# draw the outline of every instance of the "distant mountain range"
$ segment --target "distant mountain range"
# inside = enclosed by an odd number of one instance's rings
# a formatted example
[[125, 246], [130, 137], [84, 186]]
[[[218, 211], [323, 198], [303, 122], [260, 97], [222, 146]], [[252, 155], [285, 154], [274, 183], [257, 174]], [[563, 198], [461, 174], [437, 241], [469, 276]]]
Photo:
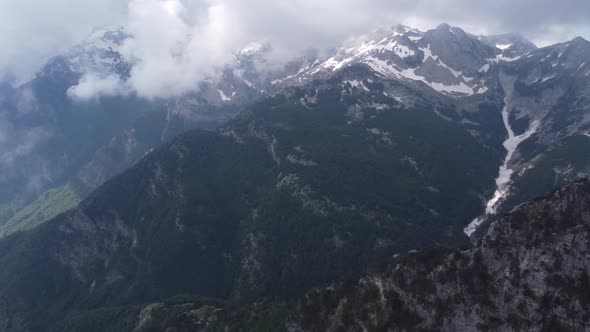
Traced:
[[[0, 172], [0, 297], [0, 329], [11, 331], [82, 330], [150, 330], [140, 322], [163, 304], [175, 325], [178, 320], [168, 303], [208, 303], [199, 309], [205, 319], [225, 304], [257, 302], [269, 298], [282, 303], [301, 296], [312, 287], [340, 280], [355, 280], [365, 274], [369, 265], [389, 263], [394, 255], [435, 246], [456, 246], [480, 239], [502, 227], [489, 225], [520, 204], [590, 173], [590, 42], [581, 38], [540, 49], [519, 35], [476, 36], [443, 24], [425, 33], [402, 25], [349, 39], [327, 56], [314, 51], [280, 69], [265, 69], [265, 57], [273, 46], [255, 42], [236, 54], [235, 62], [225, 67], [219, 77], [195, 83], [195, 91], [179, 97], [149, 101], [130, 95], [101, 97], [87, 101], [72, 99], [68, 93], [88, 72], [114, 76], [123, 81], [128, 79], [134, 65], [118, 49], [130, 35], [120, 28], [97, 29], [87, 41], [48, 62], [33, 80], [18, 87], [3, 86], [0, 90], [0, 134]], [[298, 312], [292, 325], [305, 330], [313, 314]], [[316, 312], [337, 321], [329, 304]], [[450, 329], [459, 324], [440, 310]], [[493, 316], [479, 316], [482, 324], [494, 324]], [[415, 312], [413, 323], [421, 325], [425, 316]], [[348, 287], [345, 292], [365, 292]]]

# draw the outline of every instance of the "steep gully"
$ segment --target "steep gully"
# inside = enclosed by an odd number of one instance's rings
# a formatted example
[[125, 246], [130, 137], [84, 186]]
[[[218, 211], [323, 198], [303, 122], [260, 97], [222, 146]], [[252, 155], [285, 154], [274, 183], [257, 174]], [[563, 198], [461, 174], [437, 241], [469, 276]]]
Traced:
[[504, 141], [503, 145], [507, 152], [504, 162], [500, 167], [498, 176], [496, 179], [496, 190], [492, 197], [488, 200], [486, 205], [485, 214], [475, 219], [464, 229], [464, 233], [468, 236], [472, 235], [482, 223], [486, 220], [488, 216], [495, 214], [499, 205], [509, 192], [511, 177], [514, 171], [509, 166], [514, 153], [520, 144], [536, 132], [539, 126], [539, 122], [537, 121], [533, 122], [527, 131], [520, 135], [516, 136], [509, 123], [509, 106], [510, 98], [508, 95], [504, 101], [504, 107], [502, 113], [503, 122], [509, 137]]

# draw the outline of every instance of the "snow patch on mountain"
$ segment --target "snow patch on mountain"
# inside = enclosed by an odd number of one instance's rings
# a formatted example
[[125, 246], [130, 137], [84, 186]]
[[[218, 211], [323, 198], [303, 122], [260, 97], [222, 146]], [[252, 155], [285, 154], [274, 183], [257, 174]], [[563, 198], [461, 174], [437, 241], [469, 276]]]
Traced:
[[256, 54], [260, 52], [264, 47], [263, 43], [253, 42], [248, 44], [239, 52], [241, 55], [245, 55], [247, 56]]
[[438, 92], [455, 94], [456, 93], [470, 95], [476, 93], [481, 93], [486, 92], [480, 89], [475, 93], [473, 88], [462, 82], [458, 84], [445, 84], [432, 81], [423, 76], [416, 74], [416, 69], [412, 68], [402, 69], [383, 60], [369, 56], [366, 60], [367, 64], [376, 72], [390, 78], [407, 79], [409, 80], [422, 82]]
[[479, 72], [487, 73], [488, 72], [490, 68], [490, 64], [486, 64], [482, 66], [479, 70]]
[[[225, 102], [233, 100], [232, 99], [232, 97], [227, 96], [222, 90], [218, 89], [217, 92], [218, 90], [219, 95], [222, 100], [223, 101]], [[232, 96], [236, 94], [234, 92]]]
[[117, 69], [121, 70], [124, 66], [125, 62], [121, 53], [121, 49], [130, 36], [125, 31], [123, 27], [111, 26], [106, 26], [95, 29], [88, 38], [70, 49], [65, 55], [65, 57], [69, 64], [71, 71], [79, 73], [89, 73], [89, 72], [109, 74], [115, 73]]
[[512, 62], [520, 59], [522, 56], [509, 57], [504, 55], [497, 55], [496, 58], [490, 59], [488, 60], [493, 63], [504, 62]]
[[429, 43], [426, 48], [420, 48], [424, 55], [423, 62], [424, 63], [430, 58], [431, 58], [436, 61], [437, 59], [438, 61], [438, 56], [435, 56], [432, 51], [431, 49], [431, 45]]
[[511, 46], [512, 48], [512, 44], [496, 44], [495, 46], [499, 49], [503, 51], [504, 51], [510, 48]]
[[365, 85], [363, 82], [356, 80], [347, 80], [349, 81], [345, 81], [342, 83], [347, 83], [351, 85], [353, 87], [365, 90], [366, 91], [370, 91]]
[[470, 223], [464, 230], [464, 231], [467, 236], [471, 236], [477, 229], [487, 218], [488, 216], [496, 213], [499, 203], [509, 194], [511, 178], [514, 171], [509, 165], [516, 150], [520, 144], [537, 132], [540, 123], [536, 121], [532, 123], [527, 131], [520, 135], [516, 136], [510, 125], [509, 120], [509, 100], [507, 96], [505, 102], [505, 106], [502, 112], [502, 116], [504, 125], [508, 134], [508, 138], [504, 141], [503, 145], [507, 152], [505, 159], [499, 170], [499, 174], [496, 180], [496, 190], [491, 198], [486, 205], [485, 215], [477, 218]]

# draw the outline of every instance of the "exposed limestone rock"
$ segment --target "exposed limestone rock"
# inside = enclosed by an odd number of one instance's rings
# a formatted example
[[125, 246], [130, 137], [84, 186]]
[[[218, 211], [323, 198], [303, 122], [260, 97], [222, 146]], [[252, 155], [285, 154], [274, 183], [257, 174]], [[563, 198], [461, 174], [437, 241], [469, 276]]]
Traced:
[[462, 251], [435, 250], [398, 257], [383, 271], [370, 273], [355, 284], [336, 284], [324, 289], [316, 289], [305, 296], [291, 313], [287, 326], [290, 331], [334, 331], [339, 330], [360, 331], [375, 330], [384, 331], [417, 330], [467, 331], [486, 330], [512, 331], [517, 330], [539, 331], [544, 330], [588, 330], [590, 326], [590, 255], [587, 250], [590, 243], [590, 181], [584, 180], [567, 186], [544, 199], [521, 205], [512, 212], [492, 225], [488, 233], [476, 248]]

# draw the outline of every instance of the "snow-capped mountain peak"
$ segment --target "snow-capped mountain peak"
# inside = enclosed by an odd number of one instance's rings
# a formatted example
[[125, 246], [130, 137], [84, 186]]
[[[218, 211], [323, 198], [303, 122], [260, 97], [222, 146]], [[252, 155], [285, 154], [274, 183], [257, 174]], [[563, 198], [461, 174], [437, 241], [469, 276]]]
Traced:
[[511, 34], [506, 34], [486, 36], [477, 36], [478, 39], [488, 45], [496, 49], [496, 58], [500, 61], [513, 61], [532, 52], [537, 49], [536, 45], [521, 35], [510, 33]]
[[111, 48], [115, 49], [119, 47], [124, 43], [126, 39], [130, 37], [130, 34], [126, 32], [125, 28], [121, 26], [115, 26], [109, 25], [95, 28], [86, 40], [82, 42], [82, 44], [91, 45], [95, 47], [106, 48]]
[[[351, 39], [345, 42], [328, 58], [303, 68], [296, 74], [274, 83], [287, 84], [301, 84], [318, 75], [328, 75], [349, 66], [358, 65], [367, 66], [382, 78], [415, 82], [420, 82], [441, 93], [449, 94], [469, 95], [488, 91], [482, 79], [486, 71], [481, 71], [482, 67], [489, 64], [488, 58], [495, 58], [495, 52], [493, 48], [486, 45], [457, 28], [442, 24], [437, 29], [424, 32], [401, 25], [397, 25], [390, 29], [381, 29], [370, 34]], [[446, 49], [449, 44], [453, 45], [450, 51]], [[470, 59], [464, 54], [474, 54]]]
[[94, 29], [87, 38], [77, 45], [73, 47], [64, 55], [69, 65], [71, 71], [82, 74], [90, 72], [109, 73], [114, 73], [120, 75], [125, 75], [129, 70], [129, 66], [123, 58], [120, 52], [122, 46], [127, 39], [132, 37], [120, 26], [105, 26]]
[[398, 24], [393, 27], [393, 30], [394, 34], [404, 35], [408, 37], [410, 40], [415, 41], [419, 39], [423, 36], [424, 32], [421, 31], [404, 25]]
[[244, 46], [244, 48], [239, 51], [238, 54], [242, 56], [250, 56], [263, 53], [269, 49], [270, 45], [266, 41], [263, 41], [259, 42], [251, 42]]
[[516, 66], [521, 66], [533, 68], [527, 72], [525, 81], [528, 86], [553, 84], [558, 81], [562, 77], [570, 77], [574, 76], [584, 78], [590, 77], [590, 42], [580, 37], [570, 41], [541, 48], [529, 53], [514, 64]]

